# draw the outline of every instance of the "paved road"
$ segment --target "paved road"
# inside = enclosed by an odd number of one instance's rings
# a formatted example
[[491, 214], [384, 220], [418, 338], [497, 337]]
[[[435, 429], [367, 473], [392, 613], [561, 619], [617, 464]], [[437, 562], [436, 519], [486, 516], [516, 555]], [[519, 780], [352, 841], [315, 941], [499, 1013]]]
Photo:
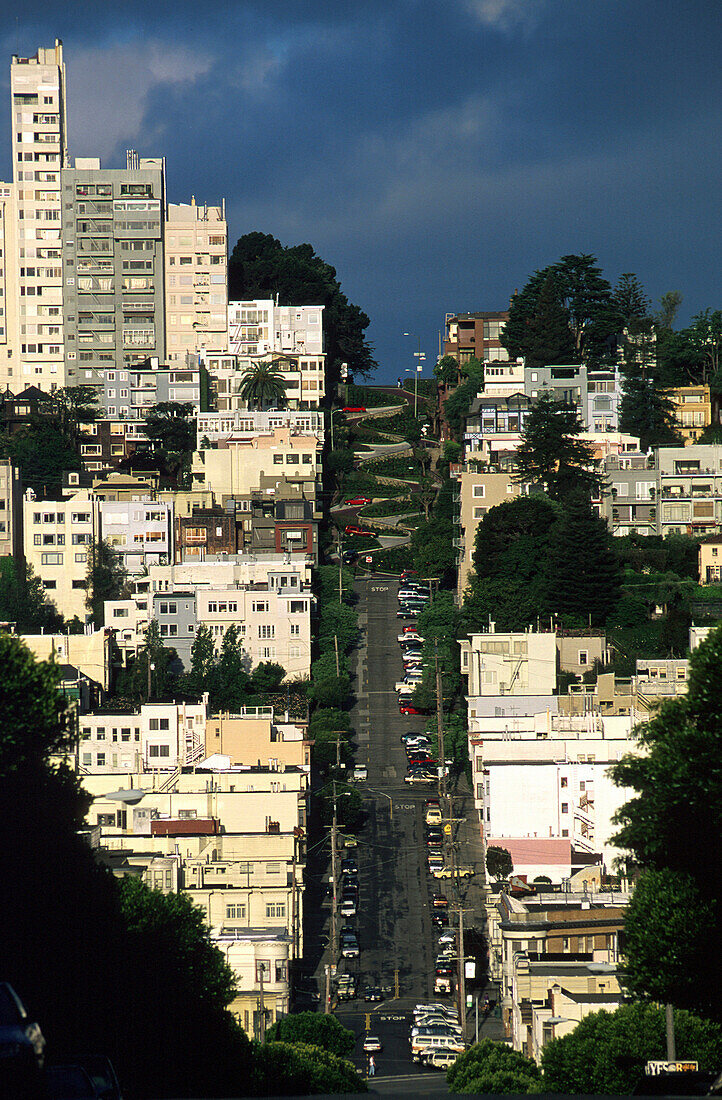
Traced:
[[397, 618], [397, 582], [381, 576], [356, 581], [359, 619], [367, 641], [356, 653], [356, 701], [351, 722], [357, 733], [357, 761], [368, 764], [368, 782], [363, 785], [368, 818], [359, 842], [360, 911], [356, 919], [362, 958], [344, 965], [360, 974], [360, 984], [381, 984], [387, 994], [383, 1004], [341, 1003], [336, 1010], [340, 1020], [353, 1029], [359, 1040], [353, 1061], [362, 1069], [367, 1068], [361, 1045], [367, 1030], [381, 1039], [384, 1049], [376, 1058], [375, 1090], [394, 1091], [387, 1077], [399, 1082], [396, 1090], [447, 1092], [444, 1074], [429, 1073], [412, 1062], [408, 1038], [413, 1004], [433, 997], [434, 965], [436, 942], [431, 921], [432, 882], [426, 867], [423, 803], [434, 792], [405, 785], [406, 757], [400, 738], [402, 733], [421, 729], [425, 719], [400, 716], [393, 684], [401, 676], [401, 657], [397, 637], [402, 624]]

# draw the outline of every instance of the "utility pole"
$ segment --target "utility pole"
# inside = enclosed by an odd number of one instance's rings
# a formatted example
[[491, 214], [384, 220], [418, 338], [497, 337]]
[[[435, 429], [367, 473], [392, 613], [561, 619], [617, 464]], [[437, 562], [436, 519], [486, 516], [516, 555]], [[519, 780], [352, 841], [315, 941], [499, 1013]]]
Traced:
[[259, 1040], [262, 1044], [265, 1040], [265, 1011], [264, 988], [264, 971], [265, 965], [262, 961], [260, 964], [260, 986], [259, 1009]]
[[339, 655], [338, 638], [336, 634], [334, 636], [335, 662], [336, 662], [336, 672], [337, 678], [340, 678], [340, 668]]
[[459, 1012], [459, 1020], [464, 1030], [464, 1038], [466, 1034], [466, 1007], [465, 984], [465, 966], [464, 935], [463, 920], [464, 910], [460, 904], [459, 911], [459, 997], [460, 1001]]
[[667, 1062], [676, 1062], [676, 1048], [674, 1022], [674, 1012], [673, 1007], [669, 1002], [665, 1006], [666, 1034]]
[[446, 773], [444, 742], [442, 682], [438, 654], [438, 642], [434, 642], [434, 652], [436, 687], [437, 731], [439, 751], [439, 792], [441, 799], [446, 796]]

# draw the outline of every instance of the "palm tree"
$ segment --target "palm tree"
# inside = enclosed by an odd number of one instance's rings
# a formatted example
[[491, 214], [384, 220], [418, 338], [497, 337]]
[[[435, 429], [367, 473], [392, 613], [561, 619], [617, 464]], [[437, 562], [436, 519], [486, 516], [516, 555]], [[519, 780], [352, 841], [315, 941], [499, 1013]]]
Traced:
[[286, 382], [283, 376], [275, 367], [274, 362], [259, 362], [250, 367], [243, 375], [239, 388], [239, 393], [246, 401], [250, 409], [254, 403], [261, 409], [265, 403], [274, 406], [285, 402], [286, 390]]

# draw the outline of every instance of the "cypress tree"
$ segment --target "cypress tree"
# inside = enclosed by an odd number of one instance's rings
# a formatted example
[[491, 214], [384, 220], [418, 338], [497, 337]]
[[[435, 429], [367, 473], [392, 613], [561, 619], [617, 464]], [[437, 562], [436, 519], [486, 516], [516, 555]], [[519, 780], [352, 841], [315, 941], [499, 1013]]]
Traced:
[[592, 511], [588, 498], [584, 492], [578, 491], [569, 495], [565, 501], [563, 515], [553, 534], [550, 561], [550, 605], [566, 619], [579, 620], [594, 626], [602, 626], [616, 606], [620, 596], [620, 570], [618, 556], [612, 544], [605, 521]]
[[574, 343], [569, 323], [568, 311], [561, 304], [559, 291], [553, 276], [549, 275], [542, 286], [535, 308], [527, 323], [526, 336], [526, 365], [532, 367], [542, 367], [554, 364], [564, 364], [573, 362], [575, 357]]

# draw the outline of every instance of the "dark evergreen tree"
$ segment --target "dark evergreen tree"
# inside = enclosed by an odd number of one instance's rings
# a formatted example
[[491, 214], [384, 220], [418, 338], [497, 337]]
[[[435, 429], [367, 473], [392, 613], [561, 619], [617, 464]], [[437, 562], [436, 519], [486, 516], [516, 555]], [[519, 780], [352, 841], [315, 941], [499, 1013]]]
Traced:
[[620, 599], [620, 570], [618, 558], [605, 521], [592, 511], [588, 498], [582, 490], [566, 496], [562, 517], [552, 535], [550, 559], [550, 585], [549, 606], [571, 624], [603, 626]]
[[577, 353], [585, 363], [595, 363], [613, 355], [616, 335], [619, 330], [619, 316], [612, 297], [610, 284], [602, 276], [595, 257], [590, 254], [564, 255], [553, 269], [561, 295], [562, 304], [566, 307]]
[[35, 576], [31, 566], [10, 557], [0, 558], [0, 620], [9, 623], [15, 623], [19, 634], [40, 633], [44, 630], [55, 629], [62, 623], [62, 617], [58, 615], [54, 605], [48, 601], [39, 578]]
[[681, 440], [675, 428], [673, 403], [656, 384], [652, 376], [644, 374], [636, 364], [632, 364], [624, 369], [624, 387], [620, 408], [619, 426], [621, 431], [640, 438], [642, 450], [647, 450], [652, 446], [680, 444]]
[[542, 288], [553, 273], [551, 266], [533, 273], [521, 291], [515, 293], [510, 302], [509, 315], [502, 332], [501, 341], [512, 360], [527, 355], [527, 340], [529, 323], [535, 311]]
[[473, 562], [475, 571], [464, 599], [463, 614], [465, 628], [470, 631], [484, 629], [492, 619], [501, 630], [521, 630], [548, 614], [548, 584], [550, 536], [558, 517], [558, 507], [542, 495], [523, 496], [493, 508], [486, 513], [477, 529]]
[[215, 704], [219, 710], [239, 713], [249, 685], [250, 679], [247, 669], [248, 658], [244, 651], [240, 634], [235, 625], [231, 625], [224, 634], [217, 663], [217, 682]]
[[648, 318], [651, 303], [640, 281], [634, 273], [623, 273], [620, 277], [613, 293], [613, 305], [618, 313], [623, 326], [625, 327], [633, 320], [642, 320]]
[[527, 483], [548, 493], [552, 499], [561, 500], [569, 493], [580, 488], [590, 492], [599, 490], [600, 480], [594, 469], [594, 458], [591, 446], [577, 438], [585, 429], [576, 410], [554, 398], [551, 394], [543, 393], [532, 407], [522, 433], [522, 442], [515, 453], [516, 471], [513, 478], [521, 483]]
[[555, 278], [550, 274], [543, 284], [533, 312], [528, 320], [526, 334], [526, 365], [530, 367], [542, 367], [554, 364], [566, 364], [574, 362], [575, 349], [567, 312], [561, 303]]

